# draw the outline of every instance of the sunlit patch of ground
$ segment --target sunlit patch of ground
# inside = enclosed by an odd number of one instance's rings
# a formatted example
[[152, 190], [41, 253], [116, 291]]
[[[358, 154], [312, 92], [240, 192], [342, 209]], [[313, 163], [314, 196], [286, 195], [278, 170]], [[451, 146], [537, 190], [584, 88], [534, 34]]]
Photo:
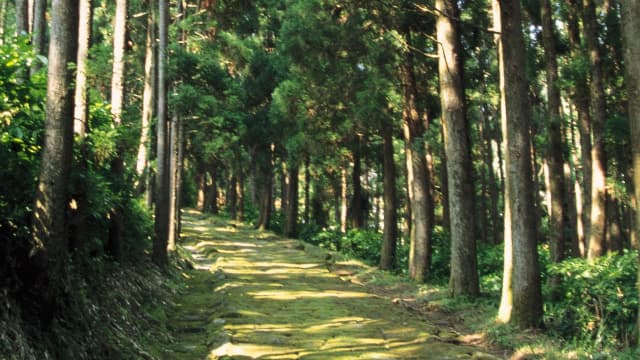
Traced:
[[183, 226], [185, 247], [193, 253], [194, 269], [185, 279], [187, 287], [170, 320], [175, 326], [176, 342], [167, 353], [167, 358], [184, 359], [472, 359], [490, 359], [477, 348], [464, 345], [443, 336], [436, 326], [406, 307], [395, 304], [388, 298], [370, 292], [367, 287], [358, 285], [358, 279], [350, 275], [365, 273], [358, 262], [329, 259], [326, 253], [293, 240], [284, 240], [272, 234], [260, 232], [236, 223], [227, 223], [220, 219], [208, 218], [189, 212], [185, 216]]

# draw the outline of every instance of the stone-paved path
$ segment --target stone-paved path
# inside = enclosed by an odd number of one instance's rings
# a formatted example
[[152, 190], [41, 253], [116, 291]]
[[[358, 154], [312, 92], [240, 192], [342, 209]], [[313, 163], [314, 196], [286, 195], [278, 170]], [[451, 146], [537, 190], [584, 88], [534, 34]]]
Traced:
[[176, 340], [167, 353], [168, 358], [185, 359], [496, 359], [477, 348], [460, 344], [432, 334], [439, 334], [438, 328], [404, 307], [393, 304], [390, 300], [371, 293], [364, 287], [341, 279], [339, 274], [328, 269], [341, 265], [328, 262], [325, 254], [313, 247], [219, 219], [203, 217], [193, 213], [186, 213], [183, 220], [183, 236], [185, 248], [192, 253], [194, 269], [183, 274], [187, 286], [174, 308], [169, 314], [168, 322]]

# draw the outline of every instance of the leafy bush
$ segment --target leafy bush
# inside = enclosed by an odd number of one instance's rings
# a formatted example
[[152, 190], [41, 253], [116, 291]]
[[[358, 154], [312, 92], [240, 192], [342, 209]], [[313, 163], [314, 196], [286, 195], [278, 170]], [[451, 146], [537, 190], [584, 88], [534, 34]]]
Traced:
[[302, 240], [326, 249], [333, 251], [338, 251], [345, 255], [359, 259], [373, 265], [379, 262], [381, 243], [382, 245], [382, 235], [375, 231], [359, 229], [352, 229], [343, 234], [336, 230], [321, 230], [319, 225], [315, 224], [311, 224], [302, 228], [300, 236]]
[[545, 311], [546, 322], [552, 332], [568, 339], [574, 339], [595, 350], [601, 351], [606, 348], [616, 348], [628, 346], [633, 342], [638, 305], [637, 276], [637, 252], [627, 251], [622, 254], [611, 254], [595, 260], [590, 264], [587, 260], [578, 258], [570, 259], [549, 266], [549, 274], [559, 280], [557, 299], [547, 303]]

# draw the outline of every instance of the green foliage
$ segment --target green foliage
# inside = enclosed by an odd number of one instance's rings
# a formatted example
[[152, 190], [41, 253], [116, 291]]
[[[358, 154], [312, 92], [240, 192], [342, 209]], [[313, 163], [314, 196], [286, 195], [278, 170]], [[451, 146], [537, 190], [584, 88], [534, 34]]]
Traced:
[[43, 72], [38, 73], [29, 78], [29, 65], [36, 60], [26, 38], [20, 37], [0, 46], [0, 224], [0, 285], [14, 286], [10, 284], [14, 279], [18, 252], [24, 251], [30, 237], [29, 222], [39, 166], [39, 154], [42, 138], [42, 127], [44, 119], [44, 100], [46, 91]]
[[379, 254], [382, 242], [382, 235], [377, 232], [369, 230], [355, 229], [348, 230], [346, 234], [343, 234], [338, 231], [332, 230], [325, 230], [314, 232], [314, 230], [320, 230], [318, 225], [311, 225], [304, 228], [301, 232], [301, 238], [305, 241], [323, 248], [333, 251], [338, 251], [342, 254], [362, 260], [372, 265], [378, 264], [380, 255]]
[[622, 254], [611, 254], [597, 259], [592, 262], [580, 258], [570, 259], [550, 266], [550, 275], [558, 278], [558, 298], [546, 304], [545, 317], [550, 331], [568, 339], [573, 339], [595, 351], [602, 351], [608, 349], [615, 349], [635, 343], [635, 327], [638, 309], [637, 272], [637, 252], [627, 251]]

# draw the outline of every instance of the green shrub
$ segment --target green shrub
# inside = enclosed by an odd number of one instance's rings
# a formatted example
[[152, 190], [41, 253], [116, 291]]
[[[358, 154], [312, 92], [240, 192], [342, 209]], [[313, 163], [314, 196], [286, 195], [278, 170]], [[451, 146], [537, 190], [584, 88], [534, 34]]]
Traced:
[[627, 251], [622, 254], [611, 254], [595, 260], [590, 264], [587, 260], [578, 258], [570, 259], [549, 266], [549, 275], [557, 278], [559, 283], [555, 290], [557, 298], [546, 303], [545, 320], [551, 332], [583, 344], [588, 347], [598, 351], [608, 348], [619, 348], [628, 346], [633, 342], [638, 309], [637, 270], [637, 252]]

